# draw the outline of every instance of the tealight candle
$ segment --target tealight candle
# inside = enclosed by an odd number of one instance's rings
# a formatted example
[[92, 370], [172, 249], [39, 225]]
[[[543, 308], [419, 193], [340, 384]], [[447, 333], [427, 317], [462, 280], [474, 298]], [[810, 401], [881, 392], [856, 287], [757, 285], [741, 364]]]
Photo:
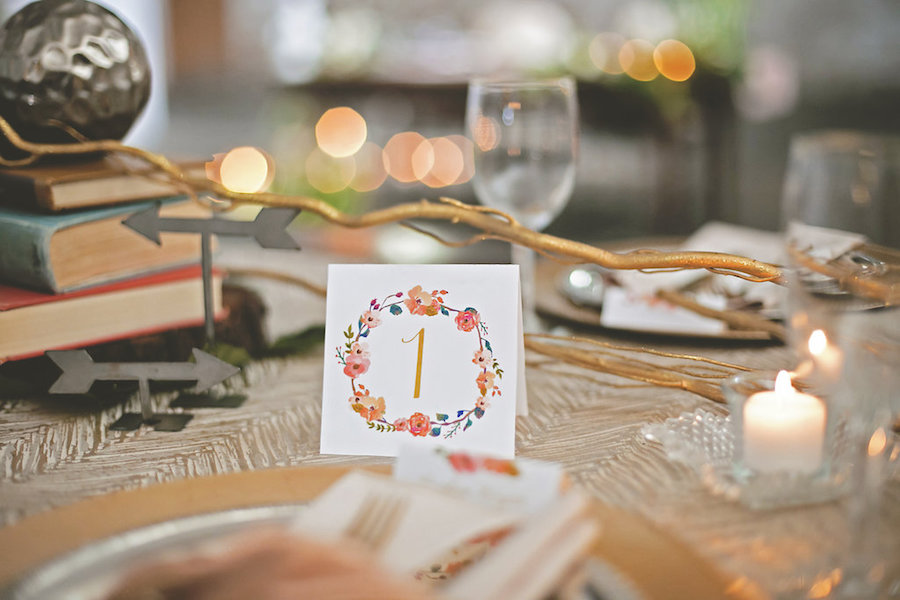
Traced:
[[785, 371], [779, 371], [773, 390], [755, 393], [746, 400], [743, 409], [743, 462], [745, 466], [758, 472], [789, 471], [799, 473], [812, 473], [819, 469], [822, 463], [826, 421], [826, 409], [824, 403], [817, 397], [797, 391], [791, 384], [790, 375]]
[[809, 352], [817, 368], [826, 379], [835, 380], [839, 378], [843, 361], [841, 352], [828, 339], [824, 331], [820, 329], [815, 329], [809, 337], [807, 345]]

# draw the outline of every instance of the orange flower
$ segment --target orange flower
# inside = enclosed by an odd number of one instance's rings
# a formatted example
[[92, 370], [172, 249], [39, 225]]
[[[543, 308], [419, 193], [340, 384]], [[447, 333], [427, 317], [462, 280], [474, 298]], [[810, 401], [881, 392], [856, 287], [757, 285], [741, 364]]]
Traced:
[[476, 460], [468, 454], [459, 452], [451, 454], [447, 457], [450, 464], [453, 469], [458, 472], [475, 472], [478, 467]]
[[364, 418], [369, 422], [377, 420], [383, 417], [386, 409], [385, 402], [383, 397], [373, 398], [369, 395], [368, 397], [362, 398], [360, 404], [362, 405], [358, 412]]
[[419, 412], [418, 412], [411, 415], [408, 420], [408, 429], [412, 435], [422, 437], [427, 436], [430, 431], [430, 425], [431, 425], [429, 417]]
[[408, 291], [409, 297], [403, 301], [411, 315], [420, 315], [433, 316], [437, 314], [440, 309], [440, 303], [430, 294], [424, 291], [421, 285], [418, 285]]
[[495, 373], [488, 371], [483, 371], [476, 379], [477, 385], [482, 395], [486, 394], [488, 390], [492, 389], [494, 386]]
[[491, 471], [499, 474], [503, 474], [511, 476], [516, 476], [520, 473], [514, 461], [490, 458], [485, 458], [482, 464], [485, 470]]

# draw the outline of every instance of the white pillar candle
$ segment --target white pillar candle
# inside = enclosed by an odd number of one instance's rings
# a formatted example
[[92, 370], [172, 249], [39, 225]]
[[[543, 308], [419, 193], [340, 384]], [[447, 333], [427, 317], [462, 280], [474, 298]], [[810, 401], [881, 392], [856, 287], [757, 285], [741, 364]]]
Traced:
[[774, 390], [756, 393], [749, 397], [743, 407], [743, 461], [746, 466], [758, 472], [788, 471], [802, 473], [812, 473], [820, 467], [822, 460], [826, 418], [826, 407], [819, 398], [794, 390], [787, 371], [780, 371], [776, 379]]

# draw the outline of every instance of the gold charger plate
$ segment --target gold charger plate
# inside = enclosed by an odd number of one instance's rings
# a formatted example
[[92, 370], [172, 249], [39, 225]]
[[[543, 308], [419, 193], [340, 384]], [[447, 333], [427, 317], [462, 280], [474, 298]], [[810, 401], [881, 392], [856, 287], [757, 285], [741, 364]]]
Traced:
[[[117, 534], [154, 524], [191, 516], [243, 508], [307, 502], [317, 496], [348, 471], [349, 467], [298, 467], [245, 472], [177, 481], [95, 497], [29, 517], [0, 531], [0, 587], [5, 586], [55, 557]], [[650, 600], [681, 598], [717, 600], [728, 597], [740, 597], [738, 580], [730, 578], [671, 536], [639, 516], [620, 509], [597, 503], [595, 510], [603, 531], [592, 553], [620, 571]], [[375, 467], [370, 469], [387, 474], [389, 467]]]

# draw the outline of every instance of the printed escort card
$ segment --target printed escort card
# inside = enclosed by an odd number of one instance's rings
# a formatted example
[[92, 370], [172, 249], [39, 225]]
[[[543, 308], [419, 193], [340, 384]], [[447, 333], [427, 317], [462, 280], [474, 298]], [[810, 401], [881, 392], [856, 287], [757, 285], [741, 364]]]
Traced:
[[328, 281], [321, 439], [321, 453], [396, 456], [404, 442], [510, 457], [514, 456], [515, 414], [527, 414], [524, 375], [524, 352], [518, 267], [514, 265], [329, 265]]
[[456, 492], [479, 506], [489, 505], [507, 512], [533, 514], [548, 507], [559, 498], [569, 485], [560, 464], [524, 458], [504, 459], [444, 448], [426, 448], [406, 443], [401, 449], [393, 468], [393, 475], [396, 480], [417, 484], [424, 484]]

